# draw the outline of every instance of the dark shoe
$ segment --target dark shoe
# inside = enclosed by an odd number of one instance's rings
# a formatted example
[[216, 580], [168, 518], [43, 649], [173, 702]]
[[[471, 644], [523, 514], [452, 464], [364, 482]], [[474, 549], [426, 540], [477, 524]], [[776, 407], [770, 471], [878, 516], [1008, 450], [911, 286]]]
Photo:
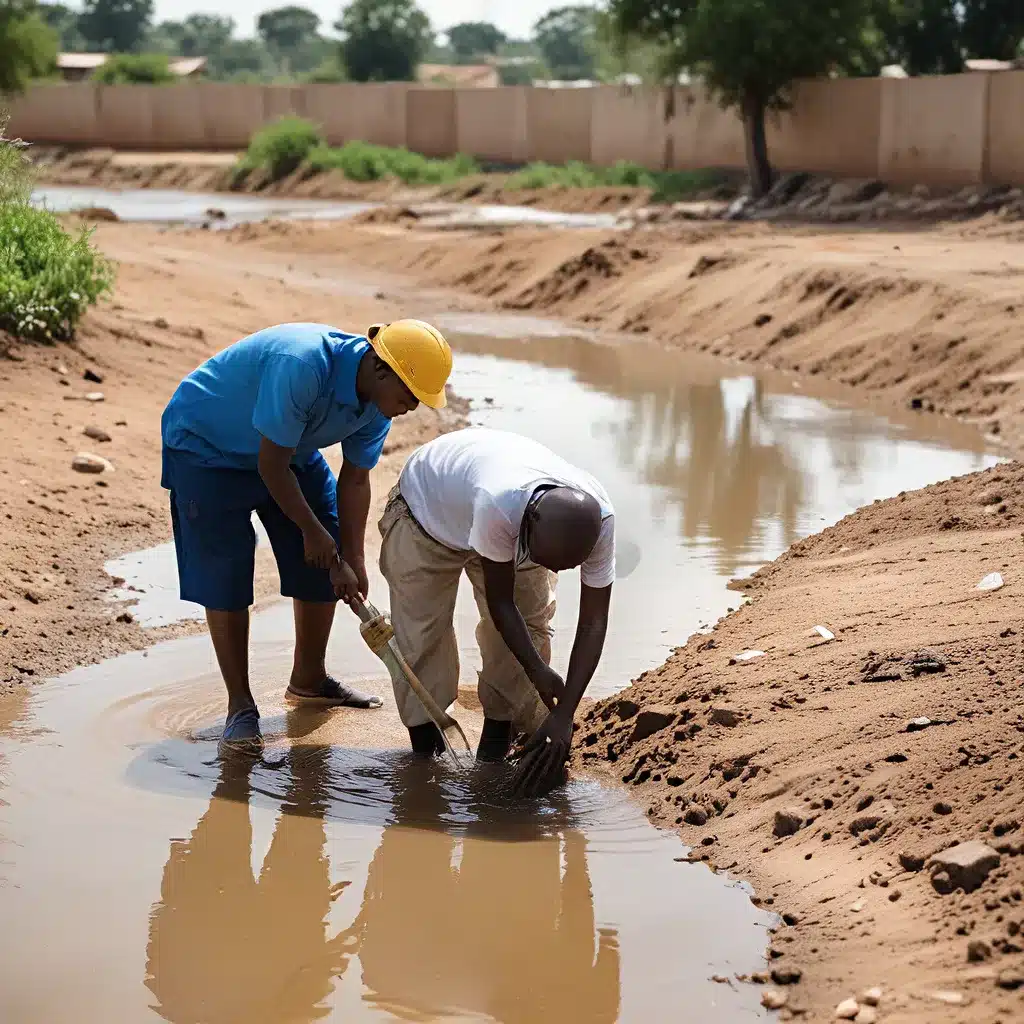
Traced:
[[502, 721], [485, 718], [476, 756], [478, 761], [491, 762], [500, 762], [504, 760], [511, 744], [512, 732], [512, 723], [508, 721]]
[[420, 757], [427, 758], [445, 753], [444, 743], [440, 731], [432, 721], [421, 725], [409, 728], [409, 734], [414, 755]]
[[254, 707], [247, 707], [232, 713], [226, 719], [220, 743], [221, 750], [258, 756], [262, 753], [264, 744], [260, 728], [258, 710]]
[[348, 687], [328, 676], [321, 685], [319, 691], [315, 693], [299, 691], [289, 685], [286, 691], [286, 700], [294, 704], [317, 707], [347, 707], [361, 709], [376, 709], [382, 707], [382, 700], [379, 696], [367, 694], [353, 688]]

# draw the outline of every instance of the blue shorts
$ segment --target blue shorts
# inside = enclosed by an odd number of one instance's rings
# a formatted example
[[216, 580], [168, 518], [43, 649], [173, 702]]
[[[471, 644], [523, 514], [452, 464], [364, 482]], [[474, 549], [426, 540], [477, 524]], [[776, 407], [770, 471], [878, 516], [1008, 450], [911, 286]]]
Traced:
[[[279, 572], [282, 595], [309, 602], [332, 602], [336, 600], [328, 571], [306, 565], [302, 533], [271, 497], [257, 470], [212, 468], [198, 463], [186, 453], [163, 449], [163, 486], [170, 490], [170, 504], [181, 598], [213, 610], [229, 611], [244, 610], [254, 603], [253, 585], [256, 539], [250, 516], [255, 511], [267, 531]], [[303, 467], [292, 466], [306, 501], [323, 526], [337, 539], [339, 535], [335, 477], [320, 452]]]

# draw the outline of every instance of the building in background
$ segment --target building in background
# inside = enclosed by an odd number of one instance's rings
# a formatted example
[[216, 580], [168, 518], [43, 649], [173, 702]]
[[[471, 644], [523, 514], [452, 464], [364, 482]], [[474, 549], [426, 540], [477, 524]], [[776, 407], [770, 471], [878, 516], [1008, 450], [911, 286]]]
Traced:
[[[69, 82], [80, 81], [90, 78], [94, 71], [105, 63], [110, 55], [103, 53], [59, 53], [57, 62], [59, 74], [63, 80]], [[207, 57], [171, 57], [169, 61], [169, 67], [172, 73], [182, 78], [199, 77], [207, 64]]]

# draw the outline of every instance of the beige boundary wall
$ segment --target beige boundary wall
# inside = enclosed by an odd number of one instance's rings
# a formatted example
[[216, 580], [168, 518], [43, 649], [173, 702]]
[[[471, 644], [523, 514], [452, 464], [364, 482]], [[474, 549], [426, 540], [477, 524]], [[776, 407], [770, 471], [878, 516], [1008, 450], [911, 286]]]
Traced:
[[[35, 87], [11, 102], [11, 134], [41, 144], [148, 150], [241, 150], [258, 128], [288, 114], [307, 117], [319, 125], [332, 146], [358, 139], [444, 157], [461, 151], [497, 163], [586, 161], [605, 166], [624, 159], [655, 169], [731, 168], [744, 166], [744, 137], [739, 119], [697, 90], [685, 88], [644, 89], [608, 86], [558, 90], [517, 87], [454, 90], [397, 83], [290, 86], [265, 86], [197, 82], [168, 86], [100, 86], [87, 82]], [[794, 90], [791, 110], [769, 116], [768, 137], [770, 156], [778, 169], [930, 185], [1024, 184], [1024, 71], [896, 79], [843, 79], [800, 82]]]

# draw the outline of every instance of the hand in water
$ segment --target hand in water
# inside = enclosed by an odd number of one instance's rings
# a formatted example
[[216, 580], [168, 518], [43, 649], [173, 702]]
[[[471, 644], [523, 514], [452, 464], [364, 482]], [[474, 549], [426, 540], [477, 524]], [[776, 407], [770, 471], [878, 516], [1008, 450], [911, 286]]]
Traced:
[[528, 798], [543, 796], [564, 783], [567, 775], [566, 766], [571, 748], [572, 718], [560, 711], [555, 711], [548, 715], [540, 727], [527, 741], [521, 750], [512, 783], [513, 795]]

